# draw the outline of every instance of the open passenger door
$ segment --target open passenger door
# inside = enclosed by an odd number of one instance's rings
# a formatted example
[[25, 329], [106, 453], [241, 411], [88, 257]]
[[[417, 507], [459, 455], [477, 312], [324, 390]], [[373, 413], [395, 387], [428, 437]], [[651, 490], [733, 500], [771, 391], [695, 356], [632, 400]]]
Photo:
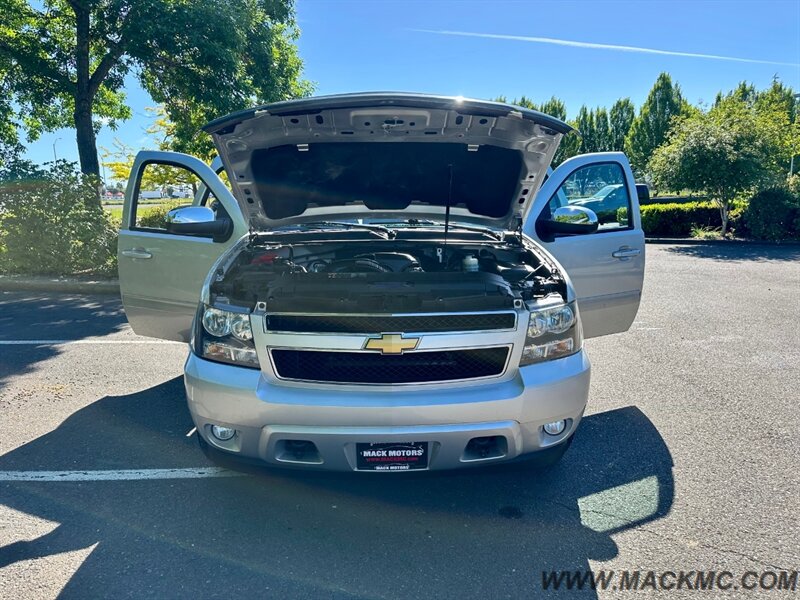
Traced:
[[[133, 165], [126, 192], [119, 238], [118, 257], [121, 296], [128, 320], [136, 334], [169, 340], [189, 341], [191, 324], [197, 309], [202, 285], [214, 261], [248, 231], [248, 225], [237, 202], [227, 187], [213, 169], [197, 158], [180, 153], [145, 151], [138, 154]], [[212, 210], [215, 219], [227, 225], [225, 235], [173, 232], [163, 217], [163, 207], [181, 203], [173, 196], [188, 196], [185, 205], [205, 206]], [[161, 203], [161, 213], [144, 203], [142, 193], [147, 187], [159, 187], [167, 197]]]
[[[581, 155], [567, 160], [552, 172], [539, 190], [523, 228], [524, 233], [541, 244], [560, 262], [573, 282], [586, 338], [626, 331], [635, 319], [640, 301], [645, 266], [645, 246], [635, 182], [627, 157], [619, 151]], [[580, 233], [555, 233], [547, 227], [556, 209], [566, 206], [587, 208], [597, 215], [599, 223], [595, 231]]]

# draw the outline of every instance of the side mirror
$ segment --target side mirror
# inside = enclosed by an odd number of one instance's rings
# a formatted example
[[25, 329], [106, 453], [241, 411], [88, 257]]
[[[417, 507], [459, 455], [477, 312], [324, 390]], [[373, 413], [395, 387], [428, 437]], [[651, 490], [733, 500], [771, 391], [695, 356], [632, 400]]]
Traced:
[[233, 232], [233, 222], [227, 218], [217, 219], [213, 210], [204, 206], [184, 206], [171, 209], [165, 217], [167, 231], [177, 234], [205, 236], [211, 236], [215, 242], [226, 241]]
[[552, 214], [550, 219], [541, 220], [541, 224], [546, 231], [551, 234], [584, 234], [593, 233], [598, 229], [599, 223], [598, 216], [591, 209], [580, 206], [563, 206], [556, 209]]

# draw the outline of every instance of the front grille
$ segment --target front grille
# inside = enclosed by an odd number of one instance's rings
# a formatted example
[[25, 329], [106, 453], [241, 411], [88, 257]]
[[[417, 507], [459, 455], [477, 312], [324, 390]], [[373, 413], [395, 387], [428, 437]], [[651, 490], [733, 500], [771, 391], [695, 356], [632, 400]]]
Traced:
[[363, 352], [318, 351], [306, 350], [272, 349], [271, 354], [276, 372], [280, 378], [320, 382], [366, 384], [387, 384], [424, 383], [471, 379], [500, 375], [504, 370], [509, 350], [508, 346], [487, 348], [437, 351], [413, 352], [397, 355], [386, 355]]
[[297, 315], [271, 314], [266, 316], [266, 327], [268, 331], [311, 333], [361, 333], [366, 334], [388, 332], [402, 332], [411, 333], [507, 330], [515, 327], [516, 316], [514, 312], [496, 313], [447, 314], [439, 315], [369, 315], [365, 316], [347, 315]]

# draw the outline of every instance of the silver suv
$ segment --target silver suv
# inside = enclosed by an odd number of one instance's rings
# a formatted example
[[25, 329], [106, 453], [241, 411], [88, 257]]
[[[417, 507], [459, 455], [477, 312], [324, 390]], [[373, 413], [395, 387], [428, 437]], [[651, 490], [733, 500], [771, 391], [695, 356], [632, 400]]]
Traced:
[[[606, 153], [573, 157], [548, 174], [548, 167], [568, 124], [538, 112], [498, 103], [413, 94], [373, 93], [302, 99], [263, 106], [230, 115], [206, 125], [220, 156], [214, 165], [177, 153], [142, 152], [137, 156], [127, 191], [119, 244], [119, 267], [123, 300], [129, 322], [137, 334], [190, 343], [185, 376], [188, 405], [202, 446], [213, 454], [245, 457], [272, 465], [347, 471], [402, 471], [447, 469], [537, 457], [539, 464], [557, 461], [570, 443], [587, 404], [590, 370], [583, 339], [627, 330], [637, 314], [643, 278], [644, 246], [634, 179], [624, 154]], [[173, 169], [176, 186], [194, 179], [194, 205], [172, 209], [161, 223], [146, 218], [147, 206], [137, 204], [139, 188]], [[603, 223], [581, 201], [608, 185], [616, 185], [624, 206]]]

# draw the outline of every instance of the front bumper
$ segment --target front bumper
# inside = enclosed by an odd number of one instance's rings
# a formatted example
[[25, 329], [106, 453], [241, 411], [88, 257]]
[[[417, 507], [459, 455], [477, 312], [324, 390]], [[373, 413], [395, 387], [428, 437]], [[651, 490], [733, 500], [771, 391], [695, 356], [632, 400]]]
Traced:
[[[580, 421], [588, 399], [590, 364], [583, 350], [569, 357], [521, 368], [511, 380], [495, 383], [468, 383], [458, 387], [381, 391], [289, 386], [271, 383], [259, 371], [206, 361], [191, 352], [185, 366], [185, 382], [190, 412], [200, 435], [213, 447], [243, 457], [258, 459], [272, 465], [325, 470], [351, 471], [356, 469], [356, 443], [371, 443], [428, 441], [430, 450], [428, 470], [450, 469], [505, 461], [554, 446], [571, 436]], [[502, 443], [488, 457], [477, 456], [466, 448], [475, 437], [497, 437]], [[299, 459], [285, 448], [288, 440], [312, 441], [317, 451]], [[210, 435], [212, 423], [238, 430], [233, 440], [223, 442]], [[542, 431], [543, 424], [563, 419], [569, 421], [565, 431], [556, 437]]]

